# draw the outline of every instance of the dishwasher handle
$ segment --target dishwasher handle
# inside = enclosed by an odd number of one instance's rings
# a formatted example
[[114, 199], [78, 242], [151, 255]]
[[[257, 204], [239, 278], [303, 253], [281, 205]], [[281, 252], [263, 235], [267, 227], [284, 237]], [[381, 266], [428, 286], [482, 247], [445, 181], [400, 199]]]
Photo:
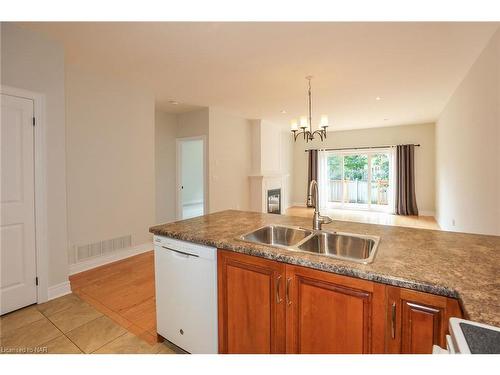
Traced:
[[165, 249], [188, 257], [199, 257], [199, 255], [195, 254], [193, 254], [177, 250], [175, 250], [171, 248], [164, 246], [161, 247]]

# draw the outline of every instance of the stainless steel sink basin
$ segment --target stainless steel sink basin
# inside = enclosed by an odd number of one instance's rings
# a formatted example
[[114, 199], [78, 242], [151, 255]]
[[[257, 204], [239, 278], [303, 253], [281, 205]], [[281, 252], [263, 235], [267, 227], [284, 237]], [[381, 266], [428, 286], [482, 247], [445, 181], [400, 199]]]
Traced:
[[343, 258], [356, 261], [361, 261], [365, 263], [370, 263], [373, 259], [379, 240], [377, 237], [373, 237], [340, 233], [333, 233], [321, 231], [316, 233], [311, 237], [297, 246], [299, 250], [314, 253], [326, 255], [339, 258]]
[[240, 240], [265, 245], [273, 246], [295, 251], [309, 253], [367, 264], [372, 262], [376, 254], [380, 238], [375, 236], [371, 236], [337, 232], [332, 232], [321, 230], [317, 231], [296, 227], [276, 225], [268, 225], [255, 230], [239, 237]]
[[240, 237], [242, 240], [256, 243], [283, 247], [287, 247], [295, 245], [307, 238], [314, 232], [301, 228], [284, 226], [272, 225], [268, 225], [246, 234]]

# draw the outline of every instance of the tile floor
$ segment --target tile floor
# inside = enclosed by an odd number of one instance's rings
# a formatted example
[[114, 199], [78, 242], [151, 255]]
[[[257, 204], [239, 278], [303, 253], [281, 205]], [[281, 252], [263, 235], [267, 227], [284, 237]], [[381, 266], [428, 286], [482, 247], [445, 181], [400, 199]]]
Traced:
[[0, 318], [0, 353], [34, 353], [67, 354], [88, 353], [127, 354], [174, 354], [179, 351], [167, 343], [149, 343], [130, 332], [103, 314], [74, 294], [70, 294], [42, 304], [30, 306], [5, 315]]
[[108, 317], [125, 329], [152, 345], [157, 342], [156, 327], [156, 316], [154, 274], [154, 253], [151, 251], [70, 276], [71, 288], [74, 293], [96, 310]]

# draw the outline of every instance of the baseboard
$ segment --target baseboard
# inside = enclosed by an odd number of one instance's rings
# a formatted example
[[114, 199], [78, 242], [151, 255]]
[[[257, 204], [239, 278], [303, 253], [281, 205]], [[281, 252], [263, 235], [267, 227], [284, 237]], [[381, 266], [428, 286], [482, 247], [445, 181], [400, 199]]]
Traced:
[[94, 258], [81, 262], [70, 265], [69, 270], [69, 275], [72, 275], [114, 262], [120, 260], [143, 253], [149, 251], [153, 250], [153, 243], [146, 243], [119, 250], [114, 253], [104, 256]]
[[48, 300], [51, 300], [71, 293], [71, 289], [69, 280], [65, 282], [55, 285], [48, 288]]

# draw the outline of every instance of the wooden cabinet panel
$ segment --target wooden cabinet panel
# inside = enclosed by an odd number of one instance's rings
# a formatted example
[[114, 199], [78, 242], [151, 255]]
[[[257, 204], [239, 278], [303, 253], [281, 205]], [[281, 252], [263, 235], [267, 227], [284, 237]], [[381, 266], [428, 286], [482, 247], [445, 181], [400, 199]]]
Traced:
[[335, 354], [383, 352], [384, 346], [384, 286], [361, 280], [296, 266], [287, 265], [287, 353], [326, 353]]
[[453, 299], [402, 288], [387, 286], [383, 284], [287, 264], [229, 251], [218, 250], [218, 291], [219, 353], [427, 353], [431, 353], [434, 343], [444, 347], [449, 317], [463, 317], [457, 301]]
[[403, 300], [402, 303], [402, 353], [409, 354], [423, 354], [432, 353], [432, 345], [440, 345], [440, 338], [441, 326], [443, 323], [443, 310], [440, 308], [435, 308], [418, 304]]
[[445, 337], [448, 332], [448, 322], [450, 317], [463, 317], [457, 300], [449, 298], [396, 287], [387, 287], [387, 293], [388, 313], [387, 352], [392, 353], [419, 354], [431, 354], [433, 345], [446, 346]]
[[285, 353], [285, 304], [283, 300], [284, 292], [284, 281], [285, 265], [278, 262], [271, 261], [260, 258], [219, 250], [218, 254], [219, 322], [219, 353]]

